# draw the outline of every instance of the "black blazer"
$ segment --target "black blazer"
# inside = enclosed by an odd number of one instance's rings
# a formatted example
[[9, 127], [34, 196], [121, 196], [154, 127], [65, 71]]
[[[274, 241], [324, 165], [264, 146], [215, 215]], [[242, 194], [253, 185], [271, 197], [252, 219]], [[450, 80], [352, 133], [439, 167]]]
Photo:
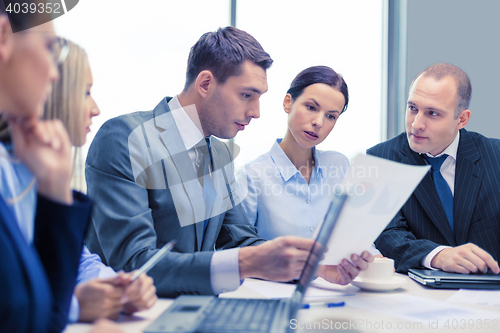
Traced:
[[66, 325], [69, 308], [75, 284], [84, 236], [90, 219], [91, 205], [90, 201], [86, 196], [75, 192], [73, 205], [69, 206], [56, 203], [38, 195], [35, 221], [34, 244], [28, 245], [19, 228], [15, 218], [4, 201], [0, 196], [0, 328], [0, 332], [60, 332]]
[[[459, 246], [471, 242], [488, 251], [498, 262], [500, 254], [500, 140], [487, 138], [479, 134], [461, 129], [456, 165], [454, 199], [454, 235], [451, 230], [430, 174], [428, 173], [403, 207], [375, 242], [382, 254], [395, 260], [397, 272], [407, 272], [409, 268], [420, 267], [420, 260], [439, 245]], [[405, 132], [397, 137], [368, 149], [366, 153], [403, 163], [414, 165], [426, 165], [424, 158], [410, 149]]]

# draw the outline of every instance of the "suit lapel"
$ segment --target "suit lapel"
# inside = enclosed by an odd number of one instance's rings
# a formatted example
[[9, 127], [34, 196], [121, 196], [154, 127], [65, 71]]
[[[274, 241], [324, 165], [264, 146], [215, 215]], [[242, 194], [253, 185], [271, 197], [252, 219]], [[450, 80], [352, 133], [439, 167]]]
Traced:
[[200, 190], [200, 186], [194, 169], [191, 160], [182, 140], [178, 129], [169, 108], [166, 100], [164, 100], [164, 106], [159, 105], [155, 109], [155, 126], [164, 130], [160, 132], [160, 138], [168, 152], [177, 171], [181, 180], [181, 184], [175, 184], [178, 186], [182, 186], [187, 195], [191, 205], [191, 210], [193, 213], [193, 221], [202, 221], [194, 224], [196, 233], [197, 250], [201, 249], [203, 234], [203, 222], [205, 213], [204, 208], [198, 203], [203, 202], [203, 194]]
[[[22, 234], [16, 219], [1, 196], [0, 197], [0, 225], [0, 229], [6, 228], [8, 233], [6, 236], [12, 239], [13, 245], [16, 244], [14, 251], [18, 253], [20, 262], [19, 265], [24, 267], [25, 278], [29, 281], [24, 282], [30, 287], [30, 298], [34, 311], [30, 316], [37, 321], [34, 327], [43, 326], [41, 318], [48, 314], [46, 307], [51, 301], [52, 297], [50, 293], [50, 287], [45, 274], [43, 274], [44, 270], [33, 245], [29, 245]], [[16, 260], [12, 258], [10, 260]]]
[[457, 155], [455, 177], [454, 216], [455, 236], [458, 244], [462, 244], [466, 243], [473, 212], [478, 197], [478, 193], [483, 177], [483, 170], [475, 163], [480, 159], [480, 155], [476, 146], [466, 130], [460, 131], [460, 140]]
[[[455, 238], [449, 224], [436, 189], [430, 173], [429, 171], [414, 192], [414, 194], [418, 201], [429, 218], [439, 231], [446, 239], [450, 245], [455, 246]], [[417, 153], [413, 152], [409, 146], [406, 140], [401, 150], [402, 158], [401, 162], [404, 163], [414, 165], [426, 165], [424, 158]]]
[[27, 241], [22, 234], [16, 219], [15, 217], [1, 196], [0, 197], [0, 222], [2, 219], [4, 224], [9, 231], [12, 238], [14, 239], [15, 243], [21, 244], [22, 242], [28, 246]]

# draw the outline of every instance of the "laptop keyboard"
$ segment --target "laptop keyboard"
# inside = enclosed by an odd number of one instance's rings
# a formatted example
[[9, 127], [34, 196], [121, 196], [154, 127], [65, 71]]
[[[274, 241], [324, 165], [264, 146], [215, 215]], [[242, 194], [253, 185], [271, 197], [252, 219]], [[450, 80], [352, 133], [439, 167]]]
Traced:
[[214, 332], [220, 333], [229, 332], [269, 332], [271, 327], [272, 321], [277, 308], [281, 300], [241, 299], [236, 299], [216, 298], [206, 310], [204, 319], [197, 328], [195, 332], [203, 333]]

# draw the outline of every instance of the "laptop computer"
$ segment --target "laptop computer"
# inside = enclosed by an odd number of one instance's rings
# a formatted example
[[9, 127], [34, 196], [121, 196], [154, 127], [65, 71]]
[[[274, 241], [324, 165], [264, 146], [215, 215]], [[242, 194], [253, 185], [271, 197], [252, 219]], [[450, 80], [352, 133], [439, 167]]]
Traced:
[[290, 320], [295, 318], [307, 288], [314, 277], [318, 264], [322, 257], [331, 234], [346, 200], [348, 194], [335, 194], [323, 222], [317, 235], [315, 244], [311, 250], [305, 264], [293, 295], [290, 299], [233, 299], [219, 298], [215, 296], [179, 296], [167, 310], [143, 332], [147, 333], [180, 332], [215, 332], [220, 333], [229, 332], [233, 333], [240, 332], [286, 332], [290, 330]]
[[450, 289], [458, 289], [462, 288], [469, 289], [500, 289], [500, 275], [494, 274], [491, 272], [484, 274], [468, 274], [450, 273], [437, 270], [421, 269], [409, 269], [408, 273], [409, 277], [423, 285], [435, 288]]

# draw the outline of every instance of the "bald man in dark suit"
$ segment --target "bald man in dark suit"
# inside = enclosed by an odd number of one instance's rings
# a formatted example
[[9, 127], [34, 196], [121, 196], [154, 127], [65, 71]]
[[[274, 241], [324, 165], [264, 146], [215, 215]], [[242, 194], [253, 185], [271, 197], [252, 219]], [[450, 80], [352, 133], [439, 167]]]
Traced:
[[465, 273], [485, 272], [489, 269], [498, 274], [500, 270], [497, 262], [500, 257], [500, 140], [487, 138], [479, 134], [464, 129], [472, 114], [468, 108], [471, 94], [470, 80], [460, 68], [449, 64], [439, 63], [428, 67], [416, 76], [411, 85], [406, 110], [406, 132], [388, 141], [368, 149], [367, 153], [398, 162], [415, 165], [431, 164], [432, 168], [400, 211], [376, 241], [377, 248], [386, 256], [395, 259], [397, 272], [406, 272], [410, 268], [426, 267], [450, 272]]

